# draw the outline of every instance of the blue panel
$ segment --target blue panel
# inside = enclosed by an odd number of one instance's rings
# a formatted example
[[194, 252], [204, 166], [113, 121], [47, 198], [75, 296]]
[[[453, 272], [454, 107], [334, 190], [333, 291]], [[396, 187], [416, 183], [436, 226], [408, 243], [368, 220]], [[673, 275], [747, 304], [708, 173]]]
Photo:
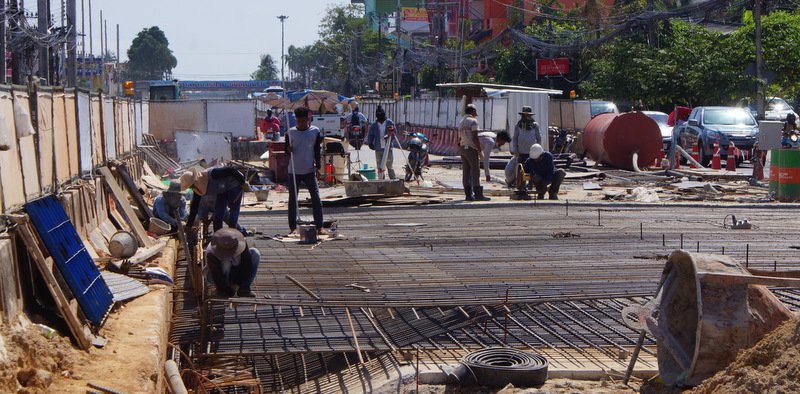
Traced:
[[58, 200], [51, 195], [25, 204], [26, 209], [37, 232], [52, 256], [55, 263], [76, 299], [84, 314], [93, 325], [99, 326], [112, 305], [112, 295], [92, 258], [87, 252], [83, 243]]

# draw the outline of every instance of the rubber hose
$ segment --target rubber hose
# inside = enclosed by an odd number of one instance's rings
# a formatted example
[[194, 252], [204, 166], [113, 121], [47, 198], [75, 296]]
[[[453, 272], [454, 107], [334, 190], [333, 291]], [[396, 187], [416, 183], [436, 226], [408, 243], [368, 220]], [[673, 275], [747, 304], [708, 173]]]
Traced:
[[480, 385], [492, 387], [503, 387], [510, 383], [517, 387], [528, 387], [541, 385], [546, 381], [549, 362], [543, 356], [529, 353], [510, 348], [487, 348], [470, 353], [461, 361], [469, 370], [472, 374], [476, 383]]

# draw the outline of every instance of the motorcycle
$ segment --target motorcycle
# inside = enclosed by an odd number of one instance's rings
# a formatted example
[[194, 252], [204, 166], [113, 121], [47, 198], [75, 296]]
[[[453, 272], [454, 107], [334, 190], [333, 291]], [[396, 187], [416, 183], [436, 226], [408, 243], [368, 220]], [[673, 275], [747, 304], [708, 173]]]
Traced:
[[798, 148], [799, 144], [798, 143], [799, 136], [798, 135], [799, 131], [795, 129], [791, 129], [787, 130], [784, 130], [782, 134], [781, 146], [786, 149]]
[[350, 145], [356, 150], [360, 150], [364, 142], [364, 135], [363, 128], [359, 125], [353, 125], [349, 127], [348, 134], [347, 138]]
[[552, 151], [554, 153], [569, 153], [574, 142], [575, 137], [571, 134], [565, 129], [558, 128], [557, 135], [554, 142], [554, 147]]
[[409, 151], [408, 156], [408, 163], [405, 167], [405, 181], [417, 180], [421, 179], [424, 180], [423, 175], [423, 167], [428, 155], [428, 144], [430, 141], [425, 135], [419, 132], [410, 133], [406, 132], [404, 134], [409, 137], [406, 143], [406, 149]]

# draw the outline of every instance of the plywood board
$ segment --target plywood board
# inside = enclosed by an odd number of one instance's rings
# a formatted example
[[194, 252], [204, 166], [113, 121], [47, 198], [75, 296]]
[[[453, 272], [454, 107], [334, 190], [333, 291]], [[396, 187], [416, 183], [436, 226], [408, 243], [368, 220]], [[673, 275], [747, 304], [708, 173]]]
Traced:
[[250, 138], [255, 136], [255, 121], [256, 117], [255, 108], [255, 104], [253, 100], [241, 100], [237, 101], [211, 101], [207, 102], [207, 127], [199, 130], [210, 130], [230, 132], [236, 137], [245, 137]]
[[118, 149], [117, 143], [116, 126], [115, 121], [113, 99], [105, 98], [102, 102], [102, 128], [105, 138], [105, 153], [106, 161], [118, 157], [117, 149]]
[[133, 115], [133, 121], [135, 140], [135, 145], [142, 145], [142, 135], [143, 131], [142, 124], [142, 102], [134, 102], [132, 106]]
[[37, 137], [33, 135], [25, 137], [19, 139], [20, 157], [26, 198], [31, 199], [38, 197], [41, 192], [39, 181], [39, 172], [37, 166], [36, 148], [34, 139]]
[[101, 102], [99, 97], [90, 97], [90, 115], [92, 150], [92, 163], [94, 167], [105, 162], [105, 139], [102, 138], [103, 134], [101, 119], [102, 119]]
[[144, 102], [141, 106], [141, 125], [142, 129], [141, 132], [142, 135], [146, 134], [150, 134], [150, 106], [149, 102]]
[[89, 173], [93, 167], [93, 161], [94, 150], [92, 140], [94, 133], [93, 126], [91, 120], [91, 102], [88, 93], [79, 92], [76, 97], [77, 107], [77, 124], [79, 140], [80, 170], [80, 174]]
[[135, 138], [132, 123], [133, 118], [132, 113], [133, 108], [132, 107], [130, 101], [126, 100], [123, 103], [123, 107], [122, 116], [126, 139], [125, 148], [126, 148], [125, 152], [129, 153], [133, 151]]
[[144, 228], [138, 219], [127, 199], [127, 195], [120, 186], [109, 169], [106, 167], [99, 168], [100, 173], [104, 178], [105, 183], [109, 188], [120, 212], [124, 215], [126, 220], [131, 227], [135, 235], [141, 246], [149, 247], [153, 245], [153, 241], [147, 234]]
[[12, 207], [18, 206], [25, 203], [25, 196], [23, 184], [18, 143], [16, 136], [13, 112], [13, 105], [11, 93], [4, 91], [0, 91], [0, 138], [8, 144], [10, 149], [6, 151], [0, 151], [0, 191], [2, 195], [2, 200], [3, 210], [7, 212]]
[[80, 156], [79, 133], [77, 122], [76, 99], [74, 93], [65, 93], [64, 98], [65, 124], [68, 143], [69, 169], [69, 177], [78, 177], [80, 173]]
[[37, 116], [38, 130], [37, 134], [38, 140], [38, 151], [40, 183], [42, 190], [50, 190], [53, 185], [54, 171], [54, 148], [53, 111], [52, 94], [48, 92], [38, 92], [36, 96]]
[[2, 304], [3, 322], [7, 324], [18, 321], [16, 320], [23, 311], [23, 307], [17, 260], [15, 252], [14, 243], [10, 237], [5, 238], [0, 238], [0, 303]]
[[178, 159], [179, 162], [183, 162], [197, 160], [204, 158], [208, 163], [212, 163], [216, 160], [221, 161], [230, 161], [232, 158], [231, 146], [232, 134], [228, 132], [202, 131], [195, 131], [175, 130], [175, 136]]
[[56, 180], [60, 184], [69, 180], [70, 176], [69, 138], [66, 124], [65, 107], [65, 99], [63, 93], [55, 93], [53, 96], [53, 119], [54, 149], [55, 153], [54, 157], [55, 163]]
[[205, 106], [203, 102], [199, 101], [193, 101], [189, 102], [149, 102], [149, 132], [157, 139], [170, 139], [174, 138], [173, 131], [177, 129], [190, 130], [207, 130], [205, 114]]

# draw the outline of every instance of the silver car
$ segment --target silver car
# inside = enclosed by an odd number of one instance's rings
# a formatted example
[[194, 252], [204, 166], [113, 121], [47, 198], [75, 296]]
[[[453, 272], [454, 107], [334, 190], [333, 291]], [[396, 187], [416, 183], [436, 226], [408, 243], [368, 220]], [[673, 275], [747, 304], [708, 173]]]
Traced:
[[672, 140], [672, 133], [673, 127], [668, 126], [668, 114], [658, 111], [642, 111], [642, 113], [646, 115], [655, 121], [658, 125], [661, 133], [663, 144], [664, 150], [668, 150], [670, 144]]

